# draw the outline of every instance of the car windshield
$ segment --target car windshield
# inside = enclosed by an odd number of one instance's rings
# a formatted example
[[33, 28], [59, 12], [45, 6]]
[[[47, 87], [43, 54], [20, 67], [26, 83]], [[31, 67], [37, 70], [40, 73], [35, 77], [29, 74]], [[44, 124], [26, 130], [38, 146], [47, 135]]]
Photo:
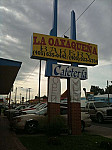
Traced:
[[96, 102], [94, 103], [96, 108], [110, 107], [109, 106], [107, 103], [103, 102]]

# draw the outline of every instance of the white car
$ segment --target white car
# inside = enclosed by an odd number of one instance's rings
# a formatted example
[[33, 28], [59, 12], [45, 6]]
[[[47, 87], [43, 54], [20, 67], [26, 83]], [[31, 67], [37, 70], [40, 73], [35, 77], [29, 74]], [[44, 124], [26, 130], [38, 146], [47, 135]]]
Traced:
[[20, 114], [20, 111], [26, 107], [26, 105], [20, 105], [14, 109], [9, 109], [5, 111], [7, 112], [5, 112], [9, 120], [16, 116]]
[[[18, 129], [22, 129], [26, 131], [26, 132], [31, 134], [36, 132], [36, 131], [39, 126], [39, 129], [42, 128], [40, 129], [44, 128], [43, 125], [42, 121], [43, 122], [45, 120], [47, 113], [47, 107], [43, 109], [42, 109], [34, 114], [30, 114], [18, 116], [14, 118], [12, 119], [14, 119], [11, 125], [14, 127], [12, 128]], [[91, 120], [89, 114], [84, 112], [81, 112], [81, 130], [83, 131], [85, 127], [87, 127], [91, 126]], [[67, 123], [67, 108], [62, 106], [61, 108], [60, 106], [60, 113], [63, 118], [64, 118], [65, 122], [66, 125]]]
[[34, 107], [33, 108], [33, 109], [23, 111], [20, 113], [24, 115], [27, 114], [33, 114], [42, 109], [46, 107], [47, 107], [47, 103], [39, 103]]

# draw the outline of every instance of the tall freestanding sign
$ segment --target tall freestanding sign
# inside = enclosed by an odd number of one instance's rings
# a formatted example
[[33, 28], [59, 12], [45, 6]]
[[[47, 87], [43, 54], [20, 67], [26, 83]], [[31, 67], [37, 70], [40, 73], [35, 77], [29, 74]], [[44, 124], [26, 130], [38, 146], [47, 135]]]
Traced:
[[[71, 28], [70, 39], [63, 38], [59, 37], [57, 37], [57, 0], [54, 0], [54, 14], [53, 27], [50, 32], [50, 36], [37, 33], [33, 33], [31, 43], [31, 58], [35, 59], [39, 59], [46, 60], [46, 65], [45, 76], [48, 77], [48, 116], [50, 121], [55, 116], [60, 114], [60, 103], [61, 87], [60, 78], [65, 78], [67, 79], [68, 103], [68, 123], [70, 131], [73, 135], [77, 135], [81, 134], [81, 110], [80, 106], [81, 86], [81, 81], [79, 80], [86, 80], [88, 77], [87, 72], [87, 68], [85, 67], [78, 67], [78, 65], [89, 65], [93, 66], [98, 64], [98, 52], [97, 45], [89, 43], [78, 41], [76, 41], [76, 33], [75, 14], [73, 10], [71, 13]], [[57, 62], [63, 62], [71, 64], [71, 66], [57, 64]]]

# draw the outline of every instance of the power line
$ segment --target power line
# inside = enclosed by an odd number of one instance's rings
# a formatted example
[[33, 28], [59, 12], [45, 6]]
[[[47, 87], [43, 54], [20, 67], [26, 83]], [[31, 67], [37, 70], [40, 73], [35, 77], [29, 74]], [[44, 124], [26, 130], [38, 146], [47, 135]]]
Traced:
[[[39, 61], [34, 68], [31, 73], [27, 78], [27, 80], [28, 80], [35, 70], [39, 64]], [[23, 83], [24, 84], [26, 81], [23, 82]]]
[[94, 1], [89, 4], [91, 5], [87, 5], [89, 6], [83, 11], [85, 12], [82, 12], [80, 16], [76, 19], [76, 21], [79, 20], [79, 19], [87, 10], [95, 1], [96, 0], [92, 0]]
[[[93, 0], [88, 6], [80, 15], [75, 21], [75, 22], [79, 20], [79, 19], [88, 9], [95, 1], [96, 0]], [[63, 35], [61, 37], [70, 30], [71, 26], [63, 33]]]

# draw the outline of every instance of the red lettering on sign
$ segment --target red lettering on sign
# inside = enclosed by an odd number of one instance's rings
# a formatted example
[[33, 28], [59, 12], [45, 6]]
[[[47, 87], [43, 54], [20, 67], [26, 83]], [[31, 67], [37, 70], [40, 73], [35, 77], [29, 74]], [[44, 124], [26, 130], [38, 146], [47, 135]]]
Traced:
[[72, 48], [76, 50], [76, 43], [74, 42], [72, 42], [71, 45]]
[[48, 42], [50, 46], [53, 46], [54, 44], [54, 39], [53, 38], [49, 38]]
[[41, 45], [46, 45], [44, 37], [42, 37], [41, 41]]
[[95, 47], [94, 46], [93, 53], [93, 54], [97, 55], [97, 52]]
[[67, 40], [66, 48], [71, 48], [70, 43], [70, 42], [71, 41]]
[[33, 44], [36, 45], [40, 45], [40, 41], [37, 42], [37, 37], [33, 37]]
[[37, 37], [33, 37], [33, 44], [36, 45], [46, 45], [44, 37], [43, 36], [40, 42], [39, 40], [38, 42]]
[[64, 42], [65, 44], [65, 40], [64, 39], [60, 39], [61, 45], [59, 46], [64, 47], [65, 47]]
[[87, 48], [88, 52], [92, 53], [92, 46], [91, 45], [87, 45]]
[[77, 50], [81, 50], [81, 44], [79, 43], [77, 43]]
[[87, 51], [86, 46], [85, 44], [82, 44], [82, 51]]
[[58, 39], [56, 39], [54, 45], [55, 46], [60, 46], [59, 43]]

